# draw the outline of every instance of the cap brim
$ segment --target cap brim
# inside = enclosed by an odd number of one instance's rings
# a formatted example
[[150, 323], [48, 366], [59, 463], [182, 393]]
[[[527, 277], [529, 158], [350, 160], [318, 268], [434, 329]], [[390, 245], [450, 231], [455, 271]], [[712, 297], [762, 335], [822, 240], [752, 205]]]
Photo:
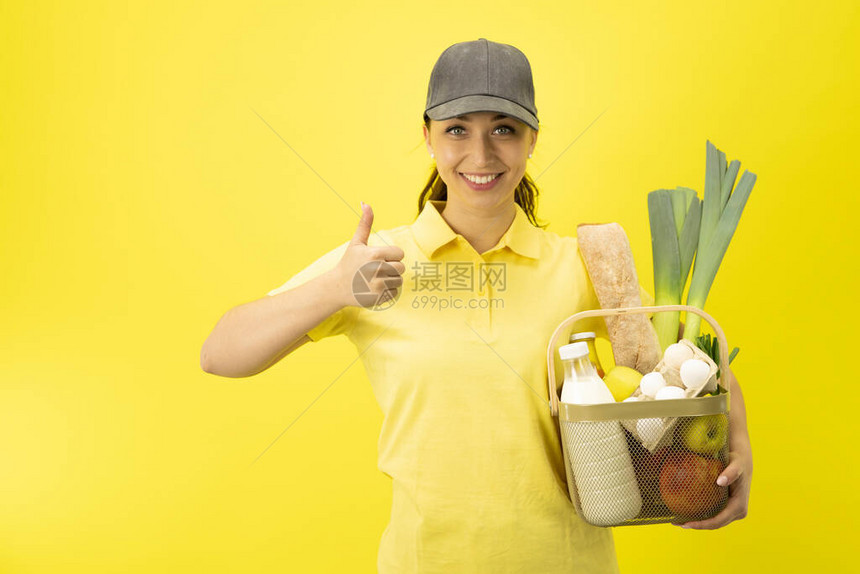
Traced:
[[537, 117], [521, 106], [509, 100], [493, 96], [483, 95], [469, 95], [439, 105], [425, 111], [425, 115], [433, 120], [443, 120], [470, 113], [483, 111], [503, 113], [519, 120], [528, 125], [537, 131], [539, 127]]

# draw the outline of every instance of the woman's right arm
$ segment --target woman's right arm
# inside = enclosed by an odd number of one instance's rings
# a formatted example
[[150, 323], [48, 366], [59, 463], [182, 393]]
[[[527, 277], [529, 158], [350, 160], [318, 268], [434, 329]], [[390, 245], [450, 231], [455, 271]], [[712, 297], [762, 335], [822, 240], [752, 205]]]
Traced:
[[201, 367], [205, 372], [221, 376], [237, 378], [253, 376], [267, 369], [310, 340], [306, 333], [346, 305], [342, 294], [344, 290], [338, 276], [338, 269], [334, 269], [292, 289], [272, 296], [267, 296], [230, 309], [221, 317], [202, 347], [200, 359]]
[[367, 245], [373, 219], [372, 209], [366, 204], [357, 229], [342, 258], [334, 268], [294, 288], [229, 309], [220, 319], [204, 343], [200, 356], [201, 368], [207, 373], [234, 378], [249, 377], [266, 370], [310, 340], [307, 333], [333, 314], [348, 306], [358, 304], [352, 293], [352, 279], [359, 268], [371, 261], [386, 261], [385, 271], [369, 282], [368, 287], [373, 293], [395, 292], [402, 283], [402, 277], [405, 267], [400, 261], [405, 253], [397, 246], [371, 247]]

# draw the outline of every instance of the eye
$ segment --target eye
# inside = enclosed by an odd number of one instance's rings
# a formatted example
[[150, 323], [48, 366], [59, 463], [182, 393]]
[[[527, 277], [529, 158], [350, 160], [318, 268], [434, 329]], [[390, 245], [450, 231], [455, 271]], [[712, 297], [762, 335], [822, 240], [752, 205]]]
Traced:
[[508, 130], [505, 132], [503, 132], [503, 135], [509, 135], [515, 133], [515, 129], [513, 127], [506, 125], [502, 125], [495, 128], [498, 130]]
[[450, 133], [453, 135], [463, 135], [459, 133], [454, 133], [453, 130], [461, 130], [465, 129], [463, 127], [458, 125], [454, 125], [446, 129], [446, 133]]

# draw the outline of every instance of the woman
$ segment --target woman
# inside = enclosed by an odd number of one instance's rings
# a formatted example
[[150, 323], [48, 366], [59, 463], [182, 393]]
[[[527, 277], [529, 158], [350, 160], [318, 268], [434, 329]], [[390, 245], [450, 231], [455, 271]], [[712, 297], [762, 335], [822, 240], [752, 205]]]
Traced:
[[[356, 345], [384, 417], [379, 443], [379, 468], [392, 479], [392, 516], [379, 544], [379, 572], [618, 572], [611, 529], [589, 526], [578, 517], [568, 497], [560, 444], [547, 402], [545, 352], [551, 333], [562, 320], [581, 310], [599, 306], [574, 240], [538, 228], [534, 210], [538, 190], [524, 172], [537, 140], [538, 126], [530, 65], [518, 48], [481, 39], [449, 46], [432, 71], [425, 112], [424, 138], [436, 167], [420, 197], [418, 218], [411, 224], [371, 234], [373, 211], [363, 203], [360, 223], [351, 240], [335, 248], [263, 298], [227, 311], [204, 345], [201, 361], [206, 372], [233, 377], [250, 376], [266, 369], [307, 342], [343, 333]], [[746, 514], [751, 459], [741, 392], [735, 381], [732, 391], [732, 449], [736, 456], [722, 476], [732, 484], [732, 499], [725, 511], [708, 521], [687, 526], [716, 528]], [[582, 327], [606, 333], [601, 320]]]

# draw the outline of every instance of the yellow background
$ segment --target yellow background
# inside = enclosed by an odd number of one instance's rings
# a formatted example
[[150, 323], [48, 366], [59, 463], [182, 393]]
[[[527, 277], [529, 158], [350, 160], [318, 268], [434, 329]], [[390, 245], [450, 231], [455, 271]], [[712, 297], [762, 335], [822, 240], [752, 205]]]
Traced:
[[374, 466], [381, 416], [352, 346], [342, 337], [310, 345], [258, 377], [231, 380], [206, 374], [199, 368], [199, 348], [223, 311], [261, 296], [355, 232], [359, 200], [373, 205], [376, 230], [411, 223], [430, 164], [419, 131], [430, 71], [440, 52], [452, 43], [484, 37], [518, 46], [532, 61], [541, 131], [530, 171], [541, 187], [539, 217], [558, 233], [572, 235], [578, 222], [619, 221], [628, 231], [644, 286], [652, 285], [646, 195], [652, 189], [685, 185], [703, 191], [706, 138], [759, 177], [706, 305], [741, 351], [733, 366], [744, 388], [756, 461], [749, 518], [718, 531], [696, 532], [665, 525], [615, 529], [619, 560], [625, 573], [847, 571], [858, 524], [856, 425], [857, 223], [857, 3], [603, 2], [507, 2], [314, 2], [101, 2], [4, 2], [0, 8], [0, 258], [0, 572], [371, 572], [389, 511], [390, 483]]

